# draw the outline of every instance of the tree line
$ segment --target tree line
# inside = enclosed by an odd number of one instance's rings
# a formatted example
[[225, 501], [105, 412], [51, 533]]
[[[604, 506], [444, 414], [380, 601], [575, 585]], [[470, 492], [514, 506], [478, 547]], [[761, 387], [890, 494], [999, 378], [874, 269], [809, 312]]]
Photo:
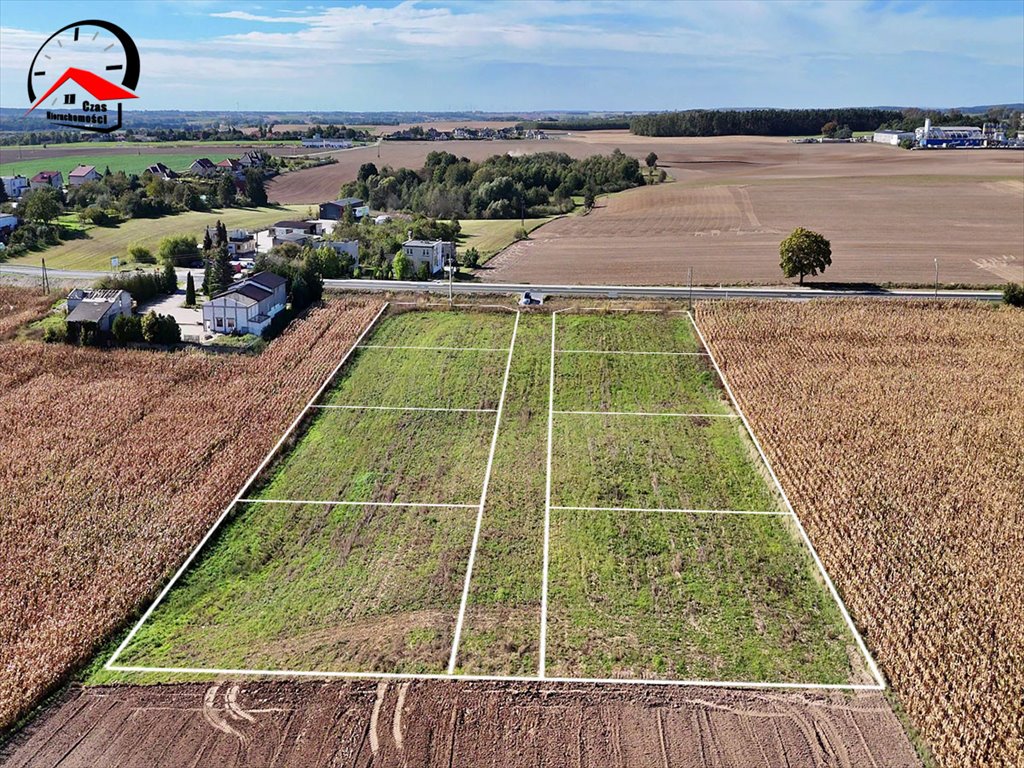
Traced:
[[340, 191], [341, 197], [358, 197], [377, 210], [402, 210], [437, 218], [506, 219], [522, 216], [536, 217], [567, 212], [574, 207], [573, 196], [613, 192], [645, 184], [638, 161], [617, 149], [611, 154], [575, 159], [564, 153], [548, 152], [516, 157], [498, 154], [478, 163], [443, 151], [430, 152], [422, 169], [378, 167], [373, 163], [362, 164], [355, 181], [345, 184]]
[[781, 136], [817, 135], [826, 123], [835, 123], [840, 126], [848, 126], [851, 131], [873, 131], [885, 123], [902, 119], [902, 111], [871, 108], [826, 109], [693, 110], [635, 116], [630, 122], [630, 132], [645, 136], [712, 136], [735, 135]]

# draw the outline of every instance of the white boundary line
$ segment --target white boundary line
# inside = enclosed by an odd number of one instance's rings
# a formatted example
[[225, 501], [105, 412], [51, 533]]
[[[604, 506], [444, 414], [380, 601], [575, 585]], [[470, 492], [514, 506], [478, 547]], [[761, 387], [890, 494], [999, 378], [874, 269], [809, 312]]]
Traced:
[[418, 346], [396, 345], [381, 345], [368, 344], [364, 345], [360, 345], [359, 349], [378, 349], [401, 350], [436, 351], [454, 351], [477, 352], [506, 352], [507, 348], [458, 347]]
[[552, 313], [549, 388], [549, 407], [547, 432], [546, 479], [544, 525], [541, 606], [539, 644], [539, 669], [538, 674], [541, 679], [546, 678], [546, 650], [549, 576], [550, 546], [551, 493], [552, 485], [552, 453], [554, 410], [554, 394], [556, 339], [556, 315], [563, 310], [556, 310]]
[[287, 439], [302, 421], [312, 406], [320, 398], [362, 341], [375, 326], [388, 307], [388, 302], [384, 302], [382, 307], [320, 386], [257, 468], [186, 559], [104, 665], [104, 669], [112, 669], [112, 665], [132, 640], [208, 541], [259, 476], [274, 458]]
[[579, 411], [557, 410], [553, 414], [560, 415], [587, 415], [610, 416], [640, 416], [663, 417], [687, 417], [696, 418], [700, 417], [737, 419], [738, 415], [732, 414], [698, 413], [660, 412], [604, 411]]
[[496, 413], [497, 409], [467, 408], [423, 407], [403, 406], [349, 405], [326, 404], [322, 405], [314, 405], [313, 408], [324, 409], [371, 410], [390, 411], [408, 411], [441, 412]]
[[489, 484], [499, 433], [500, 426], [516, 339], [520, 315], [517, 310], [513, 330], [511, 342], [508, 348], [508, 355], [488, 458], [469, 557], [467, 564], [462, 595], [453, 640], [448, 669], [448, 675], [454, 674], [469, 592], [472, 574], [482, 523], [482, 518], [486, 502]]
[[839, 607], [842, 615], [881, 690], [885, 689], [886, 681], [869, 651], [861, 635], [857, 629], [847, 608], [835, 587], [811, 541], [753, 430], [737, 400], [727, 379], [719, 366], [711, 348], [691, 313], [686, 313], [706, 350], [742, 422], [761, 457], [780, 494], [816, 564], [829, 591]]
[[592, 350], [570, 349], [558, 349], [558, 353], [592, 354], [623, 355], [658, 356], [707, 356], [705, 352], [679, 352], [657, 351], [639, 351], [617, 350]]
[[249, 498], [238, 499], [238, 503], [277, 504], [310, 505], [335, 506], [373, 506], [396, 507], [421, 507], [444, 508], [459, 508], [476, 509], [478, 504], [442, 503], [434, 503], [366, 501], [340, 501], [318, 500], [271, 499]]
[[665, 508], [602, 507], [583, 506], [552, 506], [551, 510], [582, 511], [636, 512], [669, 513], [682, 513], [728, 515], [789, 516], [789, 511], [736, 510]]
[[159, 667], [110, 665], [108, 671], [146, 673], [263, 676], [323, 678], [406, 680], [418, 681], [427, 680], [450, 680], [470, 682], [504, 682], [631, 685], [715, 687], [746, 689], [831, 690], [858, 691], [878, 691], [884, 688], [877, 685], [861, 684], [794, 683], [750, 681], [675, 679], [611, 678], [515, 676], [431, 673], [404, 673], [370, 672], [286, 670], [235, 669], [192, 667]]

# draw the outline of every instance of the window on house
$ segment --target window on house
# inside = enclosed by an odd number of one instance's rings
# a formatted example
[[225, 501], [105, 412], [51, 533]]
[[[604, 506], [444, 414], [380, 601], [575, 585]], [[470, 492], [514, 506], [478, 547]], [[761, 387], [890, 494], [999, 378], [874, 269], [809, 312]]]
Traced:
[[227, 322], [227, 327], [229, 328], [233, 328], [235, 327], [235, 323], [233, 319], [228, 319]]
[[215, 323], [217, 327], [222, 327], [223, 323], [223, 318], [219, 317], [215, 318]]

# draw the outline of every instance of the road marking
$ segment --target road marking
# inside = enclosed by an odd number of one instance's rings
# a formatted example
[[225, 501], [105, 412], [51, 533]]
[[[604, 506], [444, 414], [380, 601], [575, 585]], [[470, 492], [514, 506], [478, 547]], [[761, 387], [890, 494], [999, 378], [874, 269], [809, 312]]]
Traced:
[[241, 503], [286, 504], [304, 505], [373, 506], [400, 507], [422, 507], [461, 508], [474, 509], [479, 506], [475, 504], [441, 503], [406, 502], [360, 501], [299, 500], [293, 499], [275, 499], [243, 498], [238, 500]]
[[455, 347], [423, 346], [389, 345], [381, 345], [367, 344], [358, 346], [361, 349], [379, 349], [402, 350], [435, 351], [462, 351], [485, 352], [506, 352], [507, 348]]
[[472, 408], [417, 407], [407, 406], [386, 406], [364, 405], [344, 405], [327, 404], [323, 405], [315, 405], [314, 408], [323, 409], [375, 410], [388, 411], [414, 411], [437, 412], [459, 412], [482, 413], [496, 413], [498, 409]]
[[517, 311], [510, 345], [508, 349], [508, 354], [504, 376], [486, 468], [484, 480], [465, 577], [464, 584], [458, 616], [454, 634], [448, 669], [449, 674], [453, 674], [456, 666], [458, 649], [463, 626], [472, 573], [482, 522], [482, 518], [486, 502], [495, 451], [497, 443], [517, 333], [520, 315]]
[[554, 398], [555, 364], [556, 341], [555, 336], [557, 315], [561, 310], [555, 310], [552, 314], [549, 389], [549, 405], [547, 439], [545, 508], [544, 525], [541, 610], [539, 645], [539, 677], [543, 679], [546, 675], [546, 649], [550, 550], [551, 479], [554, 410], [553, 406]]
[[553, 412], [558, 415], [588, 415], [611, 416], [638, 416], [669, 417], [687, 417], [696, 418], [700, 417], [717, 418], [726, 418], [735, 419], [740, 417], [735, 414], [707, 413], [654, 412], [610, 411], [574, 411], [558, 410]]
[[206, 675], [238, 675], [250, 677], [272, 676], [277, 677], [330, 678], [427, 681], [432, 680], [454, 680], [472, 682], [566, 683], [570, 684], [682, 686], [765, 689], [859, 691], [882, 691], [885, 687], [875, 684], [847, 684], [686, 679], [598, 678], [458, 674], [452, 675], [441, 673], [402, 673], [292, 670], [236, 669], [193, 667], [159, 667], [112, 665], [108, 671], [131, 673], [189, 674]]
[[593, 350], [571, 349], [558, 349], [557, 353], [594, 354], [621, 355], [664, 356], [706, 356], [706, 353], [700, 352], [678, 352], [656, 351], [636, 351], [614, 350]]
[[682, 513], [732, 515], [754, 515], [787, 516], [791, 513], [787, 511], [743, 510], [702, 509], [667, 508], [604, 507], [578, 506], [552, 506], [551, 510], [580, 511], [600, 511], [633, 512]]

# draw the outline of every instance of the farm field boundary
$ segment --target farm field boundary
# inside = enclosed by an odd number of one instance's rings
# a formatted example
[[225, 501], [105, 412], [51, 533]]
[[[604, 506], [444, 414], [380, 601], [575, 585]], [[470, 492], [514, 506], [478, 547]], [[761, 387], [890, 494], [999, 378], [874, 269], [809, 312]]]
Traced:
[[[728, 687], [762, 689], [855, 690], [859, 691], [884, 690], [885, 684], [831, 583], [788, 501], [755, 438], [754, 443], [787, 507], [783, 510], [754, 505], [749, 507], [729, 505], [702, 507], [698, 505], [688, 506], [678, 505], [596, 506], [556, 502], [553, 496], [552, 467], [553, 424], [556, 416], [599, 415], [603, 417], [614, 416], [618, 417], [643, 416], [717, 422], [723, 424], [742, 424], [753, 439], [752, 433], [713, 357], [705, 352], [690, 352], [668, 355], [650, 355], [653, 360], [672, 360], [673, 365], [689, 366], [704, 358], [710, 361], [726, 389], [736, 413], [720, 413], [714, 408], [658, 412], [652, 411], [609, 411], [562, 409], [555, 409], [555, 355], [562, 351], [557, 348], [556, 335], [557, 315], [561, 310], [552, 315], [551, 358], [552, 363], [548, 385], [548, 434], [546, 484], [546, 502], [544, 506], [543, 573], [543, 589], [541, 593], [541, 621], [540, 628], [541, 648], [540, 663], [537, 674], [473, 674], [458, 672], [459, 651], [464, 622], [467, 618], [467, 604], [470, 594], [477, 549], [481, 539], [481, 526], [487, 504], [487, 497], [505, 402], [505, 395], [509, 387], [509, 376], [516, 350], [516, 341], [521, 313], [509, 307], [500, 307], [506, 311], [514, 312], [516, 316], [511, 328], [511, 341], [507, 347], [498, 347], [485, 341], [497, 341], [497, 337], [485, 340], [481, 346], [442, 345], [426, 342], [422, 344], [406, 344], [390, 343], [397, 334], [378, 322], [386, 310], [386, 305], [358, 338], [261, 465], [235, 498], [135, 626], [103, 666], [108, 672], [202, 675], [238, 675], [260, 677], [344, 678], [391, 679], [401, 680], [416, 679], [430, 680], [445, 679], [492, 681], [545, 681], [581, 684], [587, 683], [606, 684], [639, 684]], [[551, 518], [552, 512], [561, 513], [614, 512], [639, 513], [654, 513], [667, 516], [691, 516], [735, 520], [738, 527], [744, 526], [741, 521], [745, 516], [766, 521], [792, 517], [803, 535], [803, 542], [811, 550], [815, 562], [829, 588], [830, 595], [838, 604], [843, 617], [857, 641], [858, 647], [864, 655], [876, 683], [863, 684], [864, 675], [858, 682], [799, 682], [800, 675], [785, 673], [781, 679], [766, 674], [766, 679], [707, 679], [707, 675], [685, 676], [686, 669], [679, 669], [685, 675], [675, 675], [662, 679], [633, 674], [621, 677], [595, 674], [566, 674], [558, 669], [551, 673], [546, 664], [547, 656], [548, 571], [550, 566]], [[454, 571], [461, 584], [460, 594], [453, 604], [459, 605], [446, 666], [447, 673], [413, 666], [412, 671], [388, 669], [369, 669], [357, 663], [354, 669], [322, 669], [314, 662], [304, 669], [296, 669], [290, 664], [254, 664], [236, 665], [229, 662], [235, 658], [225, 658], [229, 663], [216, 665], [168, 664], [155, 663], [151, 664], [119, 663], [122, 655], [174, 586], [181, 578], [234, 508], [240, 504], [279, 505], [315, 505], [323, 508], [366, 507], [425, 507], [476, 510], [475, 520], [470, 524], [467, 517], [464, 531], [472, 530], [472, 541], [467, 545], [468, 554], [459, 554], [458, 558], [466, 557], [463, 565]], [[340, 413], [406, 411], [426, 413], [450, 412], [464, 414], [494, 414], [494, 424], [489, 436], [489, 449], [479, 503], [455, 503], [455, 499], [442, 501], [442, 497], [437, 499], [411, 500], [399, 500], [376, 501], [347, 497], [331, 499], [321, 495], [275, 494], [272, 486], [256, 494], [249, 494], [250, 489], [305, 417], [315, 409], [323, 409], [323, 413]], [[344, 365], [355, 357], [378, 349], [377, 354], [401, 354], [402, 349], [430, 355], [435, 352], [444, 355], [460, 352], [505, 353], [504, 370], [500, 377], [501, 391], [494, 407], [431, 407], [420, 405], [386, 405], [368, 404], [364, 401], [354, 402], [331, 402], [340, 394], [345, 395], [343, 382], [325, 398], [325, 394], [335, 381]], [[638, 365], [645, 365], [641, 350], [572, 350], [567, 353], [592, 354], [631, 352]], [[702, 337], [690, 313], [678, 312], [687, 315], [686, 325], [691, 326], [704, 343]], [[365, 343], [371, 330], [381, 337], [381, 343]], [[360, 392], [358, 382], [348, 389]], [[499, 370], [496, 365], [490, 364], [494, 374]], [[723, 402], [717, 408], [728, 408]], [[828, 675], [824, 679], [831, 680], [834, 676]], [[244, 661], [259, 660], [246, 657]], [[298, 450], [301, 442], [291, 450]], [[826, 600], [822, 591], [820, 600]], [[476, 378], [484, 379], [489, 377], [483, 375]], [[175, 658], [175, 662], [188, 660]], [[761, 674], [764, 670], [759, 670], [753, 674]], [[694, 336], [687, 331], [687, 338]], [[481, 398], [490, 396], [479, 394]]]

